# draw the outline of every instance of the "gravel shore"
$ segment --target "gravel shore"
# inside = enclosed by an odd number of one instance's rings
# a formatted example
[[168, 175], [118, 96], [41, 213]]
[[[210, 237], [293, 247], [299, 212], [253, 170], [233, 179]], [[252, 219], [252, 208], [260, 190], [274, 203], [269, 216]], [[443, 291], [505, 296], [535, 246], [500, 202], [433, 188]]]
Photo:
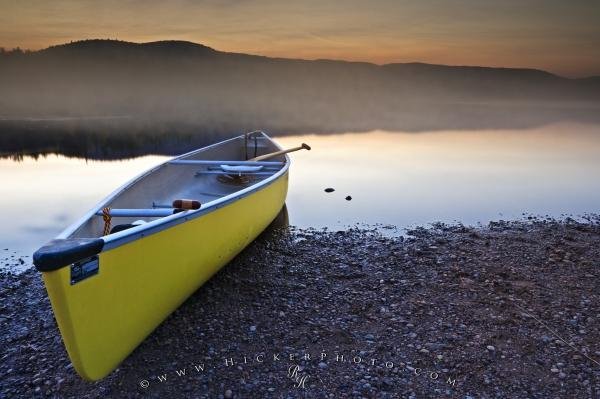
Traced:
[[531, 218], [523, 222], [493, 222], [484, 227], [437, 224], [408, 231], [404, 237], [385, 237], [375, 231], [353, 229], [339, 232], [286, 229], [263, 235], [200, 289], [140, 345], [111, 376], [93, 384], [79, 379], [71, 365], [61, 341], [39, 273], [31, 269], [21, 274], [0, 273], [0, 398], [40, 397], [85, 398], [108, 397], [309, 398], [432, 398], [600, 398], [600, 224], [598, 218], [583, 222]]

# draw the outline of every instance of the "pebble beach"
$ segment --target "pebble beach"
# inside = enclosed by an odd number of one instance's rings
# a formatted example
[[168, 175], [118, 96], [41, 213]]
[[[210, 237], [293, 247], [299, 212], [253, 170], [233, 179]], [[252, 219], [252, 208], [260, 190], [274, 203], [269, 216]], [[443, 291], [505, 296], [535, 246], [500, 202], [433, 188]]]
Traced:
[[[84, 382], [73, 369], [63, 345], [39, 273], [33, 268], [21, 273], [0, 272], [0, 398], [43, 397], [70, 398], [430, 398], [600, 398], [600, 222], [597, 216], [582, 221], [533, 218], [522, 221], [499, 221], [475, 227], [439, 223], [409, 230], [403, 235], [388, 237], [368, 228], [338, 231], [286, 228], [267, 231], [194, 294], [166, 320], [109, 377], [97, 382]], [[4, 262], [19, 262], [6, 251]]]

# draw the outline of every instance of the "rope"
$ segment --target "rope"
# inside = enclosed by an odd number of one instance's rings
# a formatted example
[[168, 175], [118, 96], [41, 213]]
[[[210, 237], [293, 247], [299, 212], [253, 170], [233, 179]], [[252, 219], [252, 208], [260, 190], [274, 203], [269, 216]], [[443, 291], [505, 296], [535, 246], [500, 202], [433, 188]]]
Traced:
[[257, 137], [258, 136], [254, 135], [254, 157], [257, 157], [257, 152], [258, 144]]
[[110, 207], [106, 207], [102, 209], [102, 215], [104, 222], [104, 234], [102, 235], [108, 235], [110, 232], [111, 225], [111, 221], [112, 217], [111, 218], [110, 212], [111, 208]]
[[258, 156], [257, 155], [258, 142], [257, 139], [257, 134], [262, 133], [264, 133], [260, 130], [255, 130], [244, 134], [245, 157], [246, 161], [247, 160], [249, 159], [248, 154], [248, 143], [249, 137], [255, 138], [254, 139], [254, 157]]

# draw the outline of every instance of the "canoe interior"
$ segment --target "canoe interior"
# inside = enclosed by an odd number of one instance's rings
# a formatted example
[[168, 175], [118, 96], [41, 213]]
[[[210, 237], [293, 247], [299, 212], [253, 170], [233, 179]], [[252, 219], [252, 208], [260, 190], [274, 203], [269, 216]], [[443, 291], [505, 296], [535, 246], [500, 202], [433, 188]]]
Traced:
[[[106, 207], [118, 209], [149, 209], [170, 205], [174, 199], [193, 199], [205, 204], [256, 184], [270, 176], [264, 173], [250, 175], [244, 179], [240, 179], [230, 182], [214, 169], [219, 169], [218, 165], [205, 165], [171, 164], [167, 162], [160, 165], [139, 179], [134, 181], [125, 187], [109, 200], [100, 205], [100, 209]], [[178, 160], [210, 160], [239, 161], [280, 150], [279, 146], [263, 133], [259, 133], [248, 138], [247, 143], [243, 135], [193, 152], [175, 159]], [[68, 238], [87, 238], [100, 237], [104, 235], [104, 222], [102, 216], [95, 215], [84, 221]], [[156, 217], [112, 217], [111, 226], [136, 222], [140, 220], [147, 222], [158, 219]], [[286, 162], [285, 155], [272, 158], [268, 161]], [[272, 166], [264, 171], [276, 172]]]
[[[249, 244], [272, 222], [284, 205], [288, 186], [288, 158], [284, 155], [268, 160], [278, 162], [277, 166], [268, 163], [268, 169], [285, 168], [277, 176], [254, 190], [246, 190], [246, 195], [232, 196], [225, 201], [209, 204], [221, 197], [250, 187], [268, 178], [268, 175], [258, 175], [251, 180], [238, 184], [222, 183], [218, 174], [207, 174], [215, 165], [207, 165], [207, 161], [245, 161], [246, 155], [244, 135], [170, 160], [122, 187], [92, 211], [93, 215], [75, 226], [72, 234], [65, 232], [65, 236], [87, 239], [102, 237], [104, 225], [101, 215], [95, 215], [98, 210], [107, 206], [116, 209], [151, 209], [153, 204], [170, 203], [175, 199], [196, 199], [206, 204], [206, 212], [198, 213], [198, 217], [172, 218], [184, 220], [148, 234], [137, 234], [134, 240], [124, 240], [113, 246], [104, 245], [98, 254], [82, 260], [80, 264], [67, 262], [61, 267], [42, 270], [43, 279], [62, 338], [74, 368], [82, 378], [93, 381], [103, 378], [111, 372], [168, 316], [205, 282]], [[254, 139], [249, 140], [248, 157], [253, 157], [281, 149], [262, 132], [256, 140], [258, 150], [254, 154]], [[113, 224], [134, 222], [138, 217], [113, 217]], [[95, 241], [111, 242], [103, 237]]]

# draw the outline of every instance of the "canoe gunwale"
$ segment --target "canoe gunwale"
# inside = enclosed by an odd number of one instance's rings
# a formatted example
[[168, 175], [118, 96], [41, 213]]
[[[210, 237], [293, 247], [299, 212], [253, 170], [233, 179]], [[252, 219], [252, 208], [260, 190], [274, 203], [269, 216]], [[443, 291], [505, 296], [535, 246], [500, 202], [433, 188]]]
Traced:
[[[98, 238], [104, 241], [102, 252], [118, 247], [149, 235], [158, 233], [164, 230], [204, 215], [254, 193], [272, 184], [288, 172], [290, 165], [290, 157], [286, 154], [282, 168], [263, 180], [243, 189], [203, 204], [200, 209], [184, 211], [168, 216], [122, 231]], [[55, 239], [67, 239], [88, 220], [101, 210], [104, 205], [142, 179], [171, 162], [194, 155], [200, 152], [244, 137], [244, 135], [239, 135], [205, 147], [200, 148], [167, 160], [135, 177], [118, 188], [102, 200], [88, 212], [58, 235]], [[265, 133], [261, 132], [264, 138], [270, 140], [278, 149], [282, 148]]]

